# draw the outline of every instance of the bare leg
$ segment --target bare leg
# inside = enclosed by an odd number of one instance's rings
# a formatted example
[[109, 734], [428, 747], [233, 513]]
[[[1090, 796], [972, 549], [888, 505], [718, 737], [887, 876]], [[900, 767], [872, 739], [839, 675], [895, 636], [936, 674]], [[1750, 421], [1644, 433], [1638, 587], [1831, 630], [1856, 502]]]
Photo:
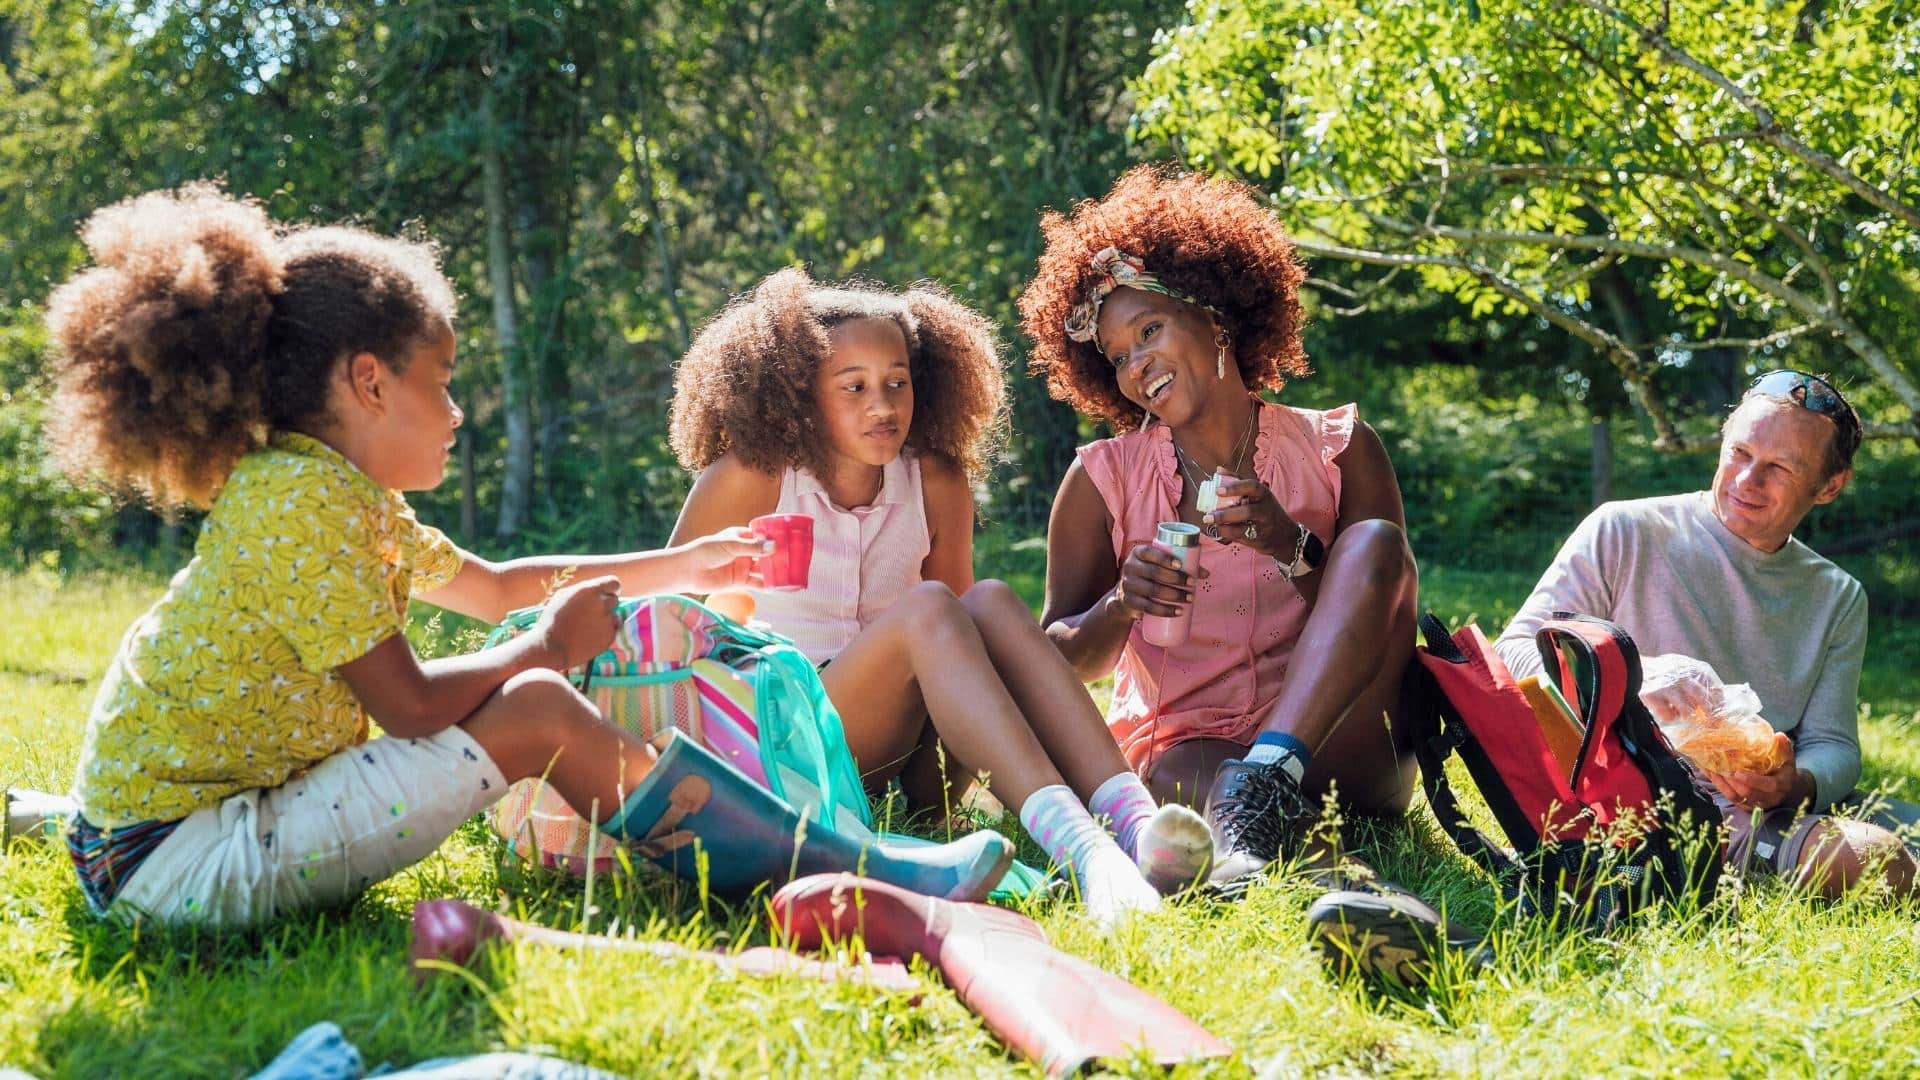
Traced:
[[981, 636], [993, 666], [1046, 753], [1066, 782], [1083, 800], [1091, 797], [1100, 783], [1129, 768], [1085, 686], [1037, 624], [1030, 610], [1010, 587], [996, 579], [977, 582], [960, 600]]
[[[966, 803], [975, 781], [975, 773], [954, 757], [941, 741], [935, 728], [921, 708], [919, 720], [922, 729], [919, 742], [898, 772], [900, 785], [910, 809], [936, 809], [944, 820]], [[869, 773], [866, 778], [876, 794], [884, 784], [876, 774]]]
[[1350, 526], [1334, 543], [1322, 573], [1316, 603], [1296, 644], [1279, 696], [1257, 731], [1285, 732], [1302, 741], [1315, 756], [1303, 788], [1310, 795], [1322, 794], [1335, 781], [1344, 804], [1364, 813], [1394, 813], [1404, 810], [1412, 794], [1411, 736], [1387, 719], [1398, 700], [1401, 679], [1413, 651], [1417, 598], [1417, 573], [1402, 530], [1388, 521], [1370, 520]]
[[1019, 808], [1035, 790], [1063, 782], [999, 675], [967, 611], [944, 585], [923, 582], [904, 595], [852, 642], [821, 672], [824, 685], [843, 721], [850, 748], [864, 775], [884, 779], [896, 774], [920, 745], [927, 716], [953, 757], [964, 769], [987, 771], [991, 789], [1006, 807]]
[[[1207, 790], [1206, 813], [1217, 851], [1214, 867], [1215, 883], [1243, 880], [1282, 854], [1302, 855], [1317, 868], [1338, 864], [1338, 845], [1321, 843], [1313, 828], [1323, 796], [1334, 791], [1346, 807], [1368, 813], [1401, 811], [1410, 799], [1413, 774], [1386, 718], [1398, 698], [1400, 679], [1411, 656], [1418, 577], [1402, 530], [1391, 522], [1375, 519], [1350, 525], [1334, 543], [1319, 581], [1301, 581], [1302, 592], [1313, 606], [1295, 646], [1277, 699], [1258, 725], [1253, 742], [1268, 733], [1286, 734], [1303, 744], [1312, 759], [1304, 777], [1283, 757], [1220, 762]], [[1218, 755], [1218, 745], [1200, 745], [1177, 758], [1167, 779], [1178, 786]], [[1363, 718], [1340, 729], [1351, 713]]]
[[968, 769], [986, 771], [990, 788], [1005, 806], [1016, 811], [1031, 835], [1054, 859], [1072, 869], [1090, 913], [1108, 925], [1125, 911], [1155, 908], [1159, 896], [1132, 860], [1096, 822], [1063, 781], [998, 672], [968, 611], [944, 584], [922, 583], [907, 593], [845, 648], [823, 672], [823, 683], [843, 718], [856, 762], [893, 764], [911, 753], [922, 735], [922, 710], [955, 760]]
[[1913, 896], [1916, 873], [1916, 861], [1894, 834], [1873, 823], [1837, 818], [1827, 818], [1815, 827], [1801, 854], [1793, 876], [1799, 885], [1817, 890], [1823, 895], [1834, 900], [1877, 873], [1884, 878], [1896, 900]]
[[1177, 892], [1209, 872], [1213, 844], [1204, 820], [1181, 804], [1158, 806], [1132, 772], [1081, 680], [1040, 628], [1024, 602], [1004, 582], [989, 580], [976, 583], [961, 601], [979, 632], [995, 667], [1050, 760], [1089, 809], [1102, 816], [1126, 854], [1134, 858], [1150, 882], [1162, 892]]
[[1243, 757], [1249, 747], [1229, 740], [1204, 738], [1183, 741], [1166, 750], [1151, 763], [1144, 779], [1156, 799], [1162, 802], [1176, 802], [1204, 810], [1207, 791], [1223, 762]]
[[537, 669], [510, 679], [461, 725], [483, 747], [509, 782], [542, 775], [573, 808], [596, 823], [604, 821], [623, 805], [627, 793], [651, 768], [658, 755], [650, 745], [623, 729], [603, 721], [593, 705], [556, 672]]
[[[1348, 529], [1331, 552], [1318, 593], [1342, 601], [1317, 604], [1295, 648], [1282, 691], [1257, 731], [1285, 731], [1306, 744], [1316, 757], [1303, 785], [1307, 795], [1317, 798], [1336, 785], [1343, 808], [1358, 813], [1391, 815], [1404, 811], [1410, 800], [1415, 778], [1409, 727], [1393, 723], [1402, 677], [1412, 655], [1417, 584], [1402, 532], [1387, 522], [1366, 522]], [[1221, 763], [1244, 756], [1248, 746], [1222, 739], [1195, 739], [1179, 743], [1159, 756], [1145, 778], [1157, 798], [1200, 806]]]

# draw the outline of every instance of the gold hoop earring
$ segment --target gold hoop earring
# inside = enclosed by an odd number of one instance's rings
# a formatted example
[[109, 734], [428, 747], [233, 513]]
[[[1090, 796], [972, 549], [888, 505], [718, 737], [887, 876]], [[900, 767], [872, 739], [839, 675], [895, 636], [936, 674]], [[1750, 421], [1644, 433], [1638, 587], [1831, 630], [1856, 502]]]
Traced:
[[1223, 329], [1216, 332], [1217, 357], [1216, 370], [1216, 379], [1224, 381], [1226, 366], [1226, 350], [1231, 341]]

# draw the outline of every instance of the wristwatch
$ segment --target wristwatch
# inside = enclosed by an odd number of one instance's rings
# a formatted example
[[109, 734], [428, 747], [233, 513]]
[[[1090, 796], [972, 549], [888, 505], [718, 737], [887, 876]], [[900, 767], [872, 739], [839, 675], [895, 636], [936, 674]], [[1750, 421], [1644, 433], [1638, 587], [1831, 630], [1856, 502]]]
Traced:
[[1303, 524], [1298, 524], [1298, 534], [1290, 560], [1283, 561], [1277, 557], [1275, 561], [1283, 575], [1290, 581], [1313, 572], [1323, 564], [1325, 556], [1325, 546], [1314, 533]]

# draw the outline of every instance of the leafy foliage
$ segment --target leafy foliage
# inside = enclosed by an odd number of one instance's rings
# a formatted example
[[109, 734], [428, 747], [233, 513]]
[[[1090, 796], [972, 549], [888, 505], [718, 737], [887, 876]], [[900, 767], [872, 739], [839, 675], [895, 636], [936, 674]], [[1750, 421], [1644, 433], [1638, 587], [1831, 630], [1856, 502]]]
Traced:
[[[805, 261], [821, 276], [862, 276], [898, 283], [935, 277], [1006, 325], [1038, 246], [1037, 209], [1099, 192], [1127, 164], [1125, 78], [1144, 65], [1152, 28], [1178, 12], [1169, 0], [1130, 0], [1092, 13], [1070, 3], [840, 5], [816, 0], [699, 0], [653, 5], [268, 5], [227, 0], [175, 5], [89, 5], [48, 0], [0, 1], [0, 110], [19, 121], [0, 130], [0, 186], [0, 230], [21, 255], [0, 265], [0, 310], [28, 325], [49, 288], [79, 261], [75, 227], [91, 210], [129, 193], [215, 175], [289, 220], [355, 219], [380, 230], [416, 225], [440, 240], [463, 297], [457, 395], [469, 417], [453, 476], [421, 508], [467, 543], [514, 551], [549, 545], [628, 546], [664, 538], [686, 485], [661, 438], [672, 365], [696, 324], [768, 271]], [[986, 514], [1040, 522], [1079, 433], [1076, 419], [1025, 380], [1015, 381], [1016, 422], [1025, 435], [986, 498]], [[36, 352], [7, 351], [22, 380], [38, 368]]]
[[1671, 397], [1700, 352], [1734, 347], [1753, 365], [1793, 361], [1877, 386], [1891, 399], [1882, 433], [1913, 435], [1920, 396], [1900, 343], [1915, 331], [1914, 309], [1894, 310], [1920, 279], [1920, 10], [1899, 0], [1783, 5], [1754, 0], [1708, 6], [1591, 0], [1545, 5], [1508, 0], [1468, 3], [1260, 0], [1245, 4], [1196, 3], [1184, 24], [1160, 37], [1154, 61], [1137, 82], [1139, 133], [1171, 141], [1189, 161], [1266, 181], [1310, 253], [1394, 270], [1465, 304], [1473, 317], [1519, 317], [1553, 323], [1614, 361], [1669, 446], [1690, 445], [1667, 418]]

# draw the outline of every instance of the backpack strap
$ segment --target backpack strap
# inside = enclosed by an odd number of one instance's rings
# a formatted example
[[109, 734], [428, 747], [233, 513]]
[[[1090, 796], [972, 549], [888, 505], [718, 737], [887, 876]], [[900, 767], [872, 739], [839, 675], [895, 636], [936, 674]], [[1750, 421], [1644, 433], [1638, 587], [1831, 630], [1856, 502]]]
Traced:
[[[1465, 726], [1433, 676], [1416, 658], [1410, 663], [1402, 681], [1403, 715], [1412, 718], [1414, 729], [1413, 748], [1426, 798], [1444, 833], [1498, 883], [1503, 894], [1510, 900], [1519, 896], [1526, 869], [1509, 850], [1469, 824], [1458, 803], [1444, 768], [1447, 760], [1458, 750], [1464, 737]], [[1419, 624], [1430, 654], [1455, 662], [1462, 656], [1442, 623], [1431, 613], [1422, 614]]]

